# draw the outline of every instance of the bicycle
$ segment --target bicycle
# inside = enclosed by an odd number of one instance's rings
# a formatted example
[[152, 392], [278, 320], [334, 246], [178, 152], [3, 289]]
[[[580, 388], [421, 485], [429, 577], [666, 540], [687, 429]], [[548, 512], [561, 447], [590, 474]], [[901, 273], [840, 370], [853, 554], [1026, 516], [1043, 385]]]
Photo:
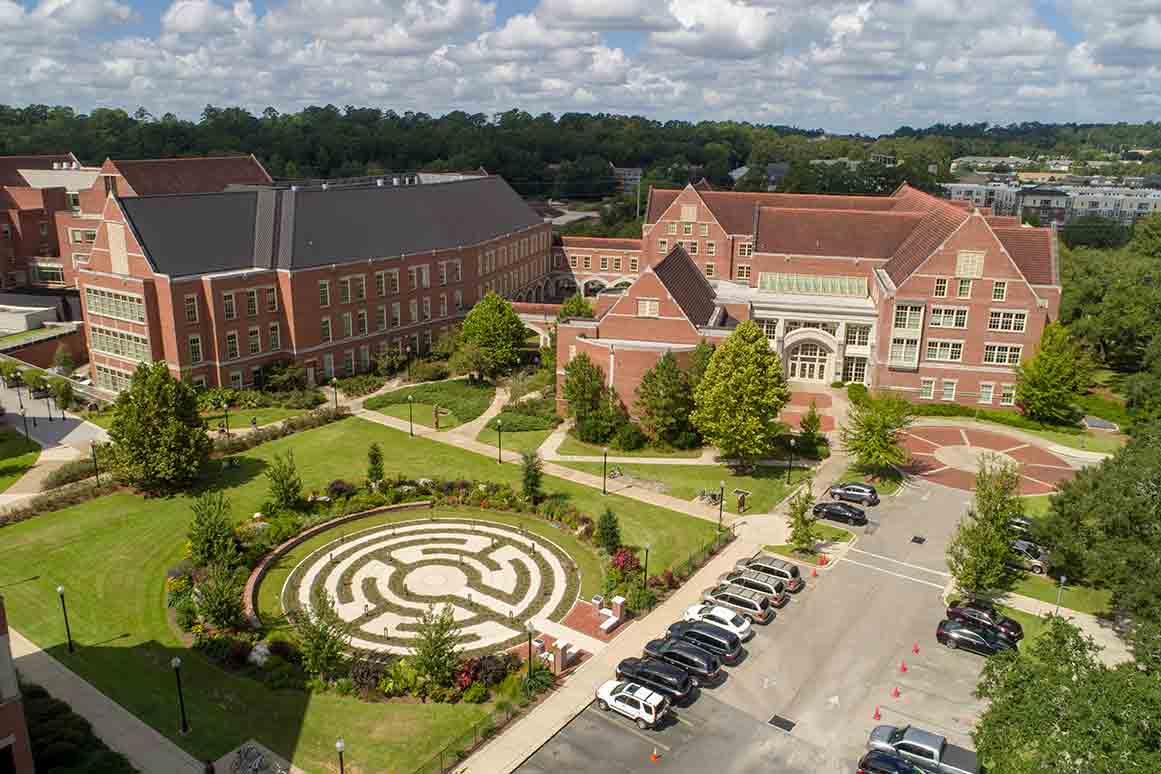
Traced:
[[265, 757], [259, 749], [252, 745], [245, 744], [237, 752], [231, 770], [234, 774], [258, 774], [267, 770]]

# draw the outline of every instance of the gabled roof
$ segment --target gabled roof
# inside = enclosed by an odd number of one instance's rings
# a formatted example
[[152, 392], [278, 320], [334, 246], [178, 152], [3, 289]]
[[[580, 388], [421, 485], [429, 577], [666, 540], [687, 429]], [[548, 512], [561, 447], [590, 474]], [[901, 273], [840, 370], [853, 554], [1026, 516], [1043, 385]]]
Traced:
[[897, 286], [909, 277], [969, 217], [970, 213], [951, 205], [949, 201], [932, 196], [903, 184], [890, 199], [896, 203], [895, 210], [922, 213], [922, 220], [897, 249], [894, 255], [884, 268], [891, 279]]
[[64, 154], [7, 156], [0, 156], [0, 186], [28, 186], [27, 181], [19, 174], [18, 170], [25, 169], [51, 170], [54, 164], [65, 163], [69, 164], [78, 163], [76, 157], [71, 153]]
[[642, 246], [642, 240], [629, 238], [611, 238], [568, 236], [561, 236], [562, 244], [566, 247], [573, 247], [581, 249], [589, 249], [598, 250], [602, 249], [617, 250], [640, 250]]
[[[724, 229], [731, 234], [753, 234], [756, 209], [763, 206], [777, 207], [839, 209], [844, 210], [891, 210], [894, 206], [890, 197], [813, 195], [757, 192], [739, 192], [699, 190], [699, 195]], [[681, 192], [673, 189], [652, 189], [645, 221], [653, 224], [660, 218]]]
[[118, 198], [120, 205], [156, 272], [173, 276], [186, 276], [219, 271], [265, 268], [300, 269], [471, 246], [543, 223], [539, 217], [500, 177], [482, 177], [447, 183], [407, 186], [373, 186], [332, 189], [286, 190], [260, 189], [216, 193]]
[[715, 294], [712, 287], [690, 257], [680, 245], [675, 245], [665, 258], [651, 269], [661, 282], [690, 322], [696, 326], [703, 326], [708, 324], [715, 310]]
[[1029, 282], [1038, 285], [1051, 285], [1059, 283], [1058, 272], [1055, 257], [1055, 239], [1051, 229], [1016, 226], [993, 226], [992, 230]]
[[1019, 227], [1021, 224], [1021, 219], [1014, 216], [1003, 216], [989, 215], [985, 218], [987, 223], [994, 228], [1001, 227]]
[[199, 157], [139, 160], [112, 160], [108, 162], [122, 175], [136, 193], [141, 196], [169, 194], [184, 194], [215, 193], [223, 191], [232, 184], [262, 185], [272, 183], [272, 179], [253, 155], [240, 156]]
[[762, 253], [855, 257], [888, 260], [924, 218], [921, 213], [907, 212], [885, 212], [846, 210], [819, 210], [775, 207], [761, 207], [759, 211], [755, 250]]

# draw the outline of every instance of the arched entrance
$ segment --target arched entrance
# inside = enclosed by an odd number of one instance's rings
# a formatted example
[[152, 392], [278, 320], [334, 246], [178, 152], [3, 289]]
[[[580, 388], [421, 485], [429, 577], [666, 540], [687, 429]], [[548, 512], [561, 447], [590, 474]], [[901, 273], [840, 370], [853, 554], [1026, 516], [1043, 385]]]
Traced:
[[794, 380], [823, 382], [828, 379], [831, 352], [824, 346], [814, 341], [805, 341], [791, 348], [787, 354], [787, 368], [788, 378]]

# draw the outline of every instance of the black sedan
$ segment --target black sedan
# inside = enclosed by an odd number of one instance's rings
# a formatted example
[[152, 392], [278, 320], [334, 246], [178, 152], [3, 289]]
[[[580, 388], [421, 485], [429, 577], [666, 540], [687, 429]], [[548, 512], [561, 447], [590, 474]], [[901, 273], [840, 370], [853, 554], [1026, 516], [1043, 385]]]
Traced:
[[697, 646], [681, 640], [667, 638], [651, 640], [644, 645], [645, 655], [662, 661], [682, 669], [690, 675], [694, 686], [715, 684], [722, 676], [721, 662], [717, 656]]
[[865, 754], [858, 762], [857, 774], [923, 774], [922, 770], [918, 768], [907, 760], [895, 754], [880, 750], [874, 750]]
[[858, 507], [844, 502], [834, 501], [816, 503], [813, 509], [814, 517], [855, 525], [866, 525], [868, 520], [865, 511]]
[[945, 618], [939, 625], [936, 634], [937, 641], [951, 649], [963, 648], [984, 655], [993, 655], [1001, 652], [1015, 650], [1018, 645], [1007, 638], [992, 630], [977, 628]]
[[977, 629], [989, 629], [997, 632], [1013, 642], [1017, 642], [1025, 636], [1020, 623], [999, 613], [994, 606], [987, 602], [971, 600], [951, 604], [946, 611], [946, 617], [952, 620], [967, 624]]

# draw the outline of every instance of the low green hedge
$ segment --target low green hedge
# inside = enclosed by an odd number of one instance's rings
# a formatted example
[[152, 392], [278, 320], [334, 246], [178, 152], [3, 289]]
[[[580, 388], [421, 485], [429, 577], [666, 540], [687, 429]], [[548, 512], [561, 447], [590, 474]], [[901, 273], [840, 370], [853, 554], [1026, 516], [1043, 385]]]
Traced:
[[408, 396], [412, 396], [414, 402], [425, 404], [436, 404], [451, 411], [461, 423], [474, 420], [484, 413], [491, 404], [495, 393], [494, 384], [476, 384], [463, 380], [451, 380], [442, 382], [426, 384], [394, 391], [372, 397], [365, 404], [366, 408], [374, 410], [387, 406], [404, 404], [408, 403]]
[[498, 421], [502, 421], [504, 431], [510, 432], [533, 431], [551, 429], [560, 423], [559, 417], [510, 412], [506, 410], [488, 422], [486, 428], [493, 430], [498, 430]]
[[344, 395], [351, 397], [361, 397], [374, 392], [382, 387], [388, 381], [387, 377], [374, 374], [364, 374], [355, 376], [338, 379], [338, 386]]

